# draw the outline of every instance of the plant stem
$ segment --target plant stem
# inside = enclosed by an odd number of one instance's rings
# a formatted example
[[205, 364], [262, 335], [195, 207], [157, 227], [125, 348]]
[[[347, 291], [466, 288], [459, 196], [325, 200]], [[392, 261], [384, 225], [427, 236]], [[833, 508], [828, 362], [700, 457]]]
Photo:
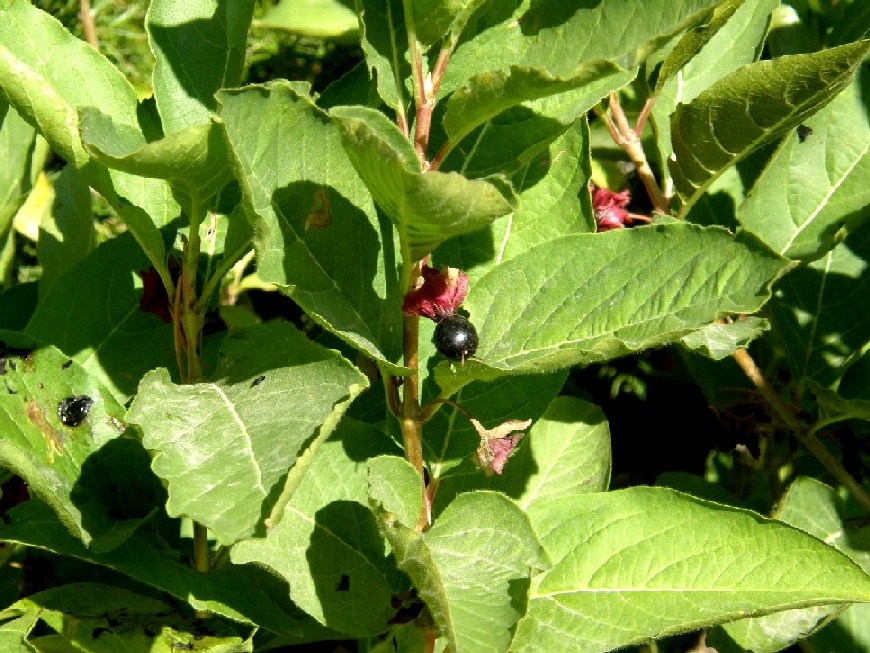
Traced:
[[744, 348], [734, 352], [733, 357], [746, 375], [765, 399], [769, 405], [786, 426], [791, 429], [795, 436], [810, 452], [852, 495], [865, 510], [870, 514], [870, 495], [864, 489], [818, 438], [813, 430], [798, 417], [795, 410], [782, 399], [766, 380], [754, 360]]
[[421, 511], [416, 528], [422, 531], [431, 523], [431, 507], [425, 483], [422, 448], [422, 423], [420, 418], [418, 357], [419, 327], [419, 315], [404, 316], [404, 365], [412, 370], [411, 374], [404, 378], [401, 424], [405, 456], [420, 476], [422, 503]]
[[96, 50], [100, 50], [100, 45], [96, 30], [94, 18], [94, 13], [91, 6], [90, 0], [80, 0], [80, 9], [79, 14], [81, 22], [83, 34], [87, 43]]
[[[209, 560], [209, 548], [207, 527], [195, 521], [193, 522], [194, 548], [194, 564], [196, 571], [203, 573], [207, 573], [210, 567]], [[209, 612], [205, 610], [196, 610], [196, 617], [202, 619], [209, 617]]]
[[669, 208], [647, 159], [642, 145], [640, 136], [653, 105], [654, 99], [647, 100], [634, 128], [630, 126], [624, 112], [621, 107], [617, 94], [612, 92], [609, 101], [609, 106], [613, 119], [606, 110], [600, 113], [614, 140], [627, 154], [635, 166], [638, 174], [645, 187], [656, 212], [667, 213]]

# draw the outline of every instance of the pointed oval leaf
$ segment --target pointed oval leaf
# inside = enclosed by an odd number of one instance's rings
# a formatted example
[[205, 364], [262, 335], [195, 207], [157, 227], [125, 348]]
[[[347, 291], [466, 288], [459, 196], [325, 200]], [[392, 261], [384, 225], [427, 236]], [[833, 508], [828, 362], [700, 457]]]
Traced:
[[792, 608], [870, 600], [870, 577], [845, 555], [802, 531], [747, 511], [705, 501], [667, 489], [641, 487], [609, 493], [554, 499], [535, 525], [555, 566], [532, 580], [527, 615], [520, 621], [512, 650], [526, 652], [558, 650], [568, 640], [578, 653], [607, 651], [663, 635], [691, 630], [753, 614], [759, 615]]
[[230, 334], [224, 343], [214, 381], [187, 385], [173, 385], [165, 368], [145, 375], [126, 419], [141, 428], [144, 446], [154, 455], [153, 470], [167, 485], [169, 496], [167, 510], [171, 516], [187, 516], [211, 528], [220, 543], [227, 545], [252, 534], [280, 489], [279, 483], [337, 404], [367, 386], [366, 378], [336, 353], [318, 346], [288, 323], [268, 323]]
[[752, 232], [776, 251], [793, 259], [814, 260], [832, 248], [842, 239], [843, 231], [870, 217], [870, 128], [867, 120], [864, 100], [870, 93], [870, 75], [863, 68], [857, 78], [826, 107], [805, 121], [779, 148], [752, 189], [747, 199], [738, 209], [737, 218], [742, 227]]
[[208, 124], [217, 107], [215, 95], [220, 88], [231, 88], [239, 85], [244, 59], [247, 34], [254, 8], [254, 0], [237, 0], [230, 2], [215, 0], [189, 0], [180, 4], [171, 0], [152, 0], [148, 6], [145, 22], [151, 48], [156, 61], [153, 84], [154, 96], [161, 116], [164, 134], [171, 135], [190, 127]]
[[244, 194], [245, 206], [254, 217], [254, 240], [258, 256], [258, 277], [285, 288], [290, 296], [319, 323], [378, 362], [401, 374], [404, 369], [394, 364], [402, 352], [401, 306], [403, 297], [398, 276], [398, 244], [388, 222], [379, 219], [370, 196], [345, 155], [337, 128], [309, 98], [285, 81], [220, 93], [221, 113], [234, 159], [233, 165]]
[[404, 112], [411, 95], [409, 82], [412, 69], [405, 55], [408, 50], [408, 41], [402, 0], [361, 0], [355, 4], [360, 22], [361, 46], [364, 52], [370, 78], [374, 78], [380, 98], [392, 109]]
[[421, 172], [416, 157], [410, 161], [409, 144], [400, 148], [395, 145], [403, 138], [396, 127], [381, 112], [361, 107], [339, 107], [331, 111], [341, 129], [343, 143], [351, 161], [381, 209], [391, 218], [399, 231], [400, 239], [409, 251], [410, 260], [420, 260], [450, 236], [482, 229], [494, 220], [511, 212], [516, 206], [516, 198], [508, 183], [497, 178], [470, 180], [457, 173]]
[[[399, 567], [409, 575], [421, 598], [425, 601], [449, 647], [457, 653], [502, 653], [508, 650], [512, 628], [520, 616], [515, 606], [522, 605], [525, 598], [525, 587], [531, 567], [540, 564], [540, 549], [526, 516], [513, 502], [498, 493], [482, 491], [459, 495], [437, 519], [429, 531], [421, 533], [400, 523], [392, 513], [381, 513], [380, 517], [385, 533], [393, 548]], [[370, 475], [370, 484], [379, 482]]]
[[[859, 546], [860, 535], [846, 526], [843, 516], [844, 510], [843, 503], [833, 489], [814, 479], [799, 476], [790, 486], [778, 504], [773, 517], [802, 530], [829, 544], [847, 555], [866, 571], [870, 573], [870, 554]], [[839, 605], [785, 611], [762, 617], [738, 620], [722, 627], [730, 640], [748, 650], [759, 653], [774, 653], [807, 636], [824, 625], [830, 617], [843, 610], [845, 606]], [[856, 605], [847, 609], [847, 613], [856, 610], [866, 612], [867, 605]], [[837, 622], [842, 618], [848, 623], [848, 614], [837, 616]], [[712, 640], [716, 639], [715, 630], [710, 636]]]
[[89, 158], [81, 143], [76, 109], [85, 106], [98, 107], [127, 129], [138, 130], [136, 93], [120, 71], [94, 49], [67, 31], [58, 21], [25, 0], [9, 0], [0, 7], [0, 88], [19, 113], [38, 128], [54, 150], [80, 170], [89, 184], [109, 201], [118, 212], [167, 284], [171, 283], [165, 260], [165, 248], [158, 228], [176, 217], [178, 208], [165, 181], [139, 178], [116, 171], [110, 172]]
[[86, 545], [98, 551], [110, 550], [121, 544], [163, 500], [163, 490], [150, 472], [147, 454], [135, 439], [120, 436], [124, 431], [124, 409], [101, 383], [55, 348], [46, 347], [33, 351], [17, 350], [18, 356], [4, 351], [3, 374], [6, 391], [0, 395], [0, 431], [0, 462], [25, 480], [30, 490], [48, 504], [71, 533]]
[[272, 29], [285, 30], [294, 33], [317, 38], [334, 40], [340, 43], [359, 43], [359, 20], [354, 10], [339, 0], [280, 0], [277, 4], [272, 6], [264, 16], [258, 20], [258, 25]]
[[870, 41], [863, 41], [811, 54], [786, 56], [745, 66], [719, 80], [689, 103], [678, 107], [671, 120], [671, 127], [674, 156], [669, 163], [676, 187], [683, 201], [682, 213], [686, 213], [704, 190], [725, 170], [762, 145], [780, 136], [823, 107], [850, 82], [855, 69], [870, 50]]
[[601, 361], [675, 340], [728, 314], [755, 312], [770, 298], [770, 285], [790, 264], [755, 240], [738, 240], [721, 228], [703, 228], [686, 223], [657, 225], [593, 234], [568, 235], [533, 248], [490, 271], [471, 290], [465, 304], [481, 337], [476, 357], [450, 370], [443, 363], [437, 372], [441, 387], [469, 378], [486, 378], [501, 374], [538, 372]]
[[384, 631], [395, 610], [390, 604], [391, 595], [402, 591], [407, 581], [384, 554], [385, 544], [375, 519], [368, 507], [365, 460], [397, 449], [387, 436], [367, 424], [345, 417], [332, 436], [318, 452], [285, 509], [279, 523], [263, 538], [254, 538], [237, 543], [232, 550], [232, 560], [237, 564], [253, 563], [265, 567], [288, 583], [291, 600], [320, 623], [341, 632], [357, 636], [372, 636]]

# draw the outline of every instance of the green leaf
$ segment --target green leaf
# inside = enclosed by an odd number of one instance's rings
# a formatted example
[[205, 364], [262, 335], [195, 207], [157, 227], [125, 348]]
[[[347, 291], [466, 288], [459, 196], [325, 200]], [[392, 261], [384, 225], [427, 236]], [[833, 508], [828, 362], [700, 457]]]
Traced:
[[679, 106], [671, 121], [674, 158], [670, 162], [670, 169], [682, 200], [684, 214], [717, 176], [758, 147], [777, 138], [822, 108], [849, 83], [855, 70], [870, 49], [870, 40], [805, 55], [786, 56], [745, 66], [716, 82], [689, 103]]
[[264, 17], [258, 20], [258, 26], [274, 29], [278, 29], [316, 38], [334, 40], [340, 43], [356, 43], [359, 39], [359, 23], [356, 13], [339, 0], [280, 0], [276, 5], [272, 6]]
[[449, 387], [468, 378], [489, 378], [502, 374], [541, 372], [573, 365], [597, 362], [671, 342], [728, 314], [756, 312], [770, 296], [770, 285], [789, 265], [756, 241], [737, 240], [722, 228], [702, 228], [688, 224], [665, 224], [594, 234], [577, 234], [544, 243], [500, 265], [478, 281], [464, 303], [481, 337], [476, 357], [451, 370], [443, 363], [437, 372], [440, 385]]
[[749, 343], [771, 327], [766, 319], [755, 317], [747, 317], [730, 323], [714, 323], [684, 336], [681, 340], [681, 344], [689, 349], [700, 353], [714, 360], [720, 360], [729, 356], [738, 349], [747, 347]]
[[818, 403], [820, 420], [826, 425], [850, 419], [860, 419], [870, 421], [870, 399], [856, 399], [842, 397], [836, 392], [822, 386], [812, 379], [806, 379], [806, 386], [814, 396]]
[[760, 615], [784, 609], [870, 600], [870, 577], [845, 555], [802, 531], [747, 511], [708, 502], [662, 488], [637, 487], [615, 492], [554, 499], [535, 524], [554, 566], [532, 580], [528, 611], [519, 624], [511, 650], [527, 652], [559, 650], [569, 640], [578, 653], [611, 650], [659, 636], [692, 630], [750, 615]]
[[82, 142], [89, 154], [103, 165], [139, 176], [160, 178], [169, 182], [175, 196], [188, 216], [197, 214], [208, 200], [233, 178], [229, 164], [227, 146], [221, 129], [213, 122], [183, 128], [162, 139], [149, 143], [138, 129], [130, 129], [115, 123], [97, 108], [89, 107], [80, 111], [79, 118]]
[[773, 300], [769, 303], [771, 321], [780, 338], [795, 382], [802, 383], [808, 377], [827, 387], [832, 387], [843, 374], [848, 362], [857, 356], [870, 340], [870, 322], [866, 298], [870, 288], [870, 272], [866, 263], [870, 258], [870, 224], [866, 221], [843, 242], [820, 259], [792, 271], [779, 282]]
[[[150, 262], [129, 234], [123, 234], [102, 244], [64, 273], [41, 300], [25, 331], [29, 335], [47, 344], [53, 344], [105, 385], [121, 400], [127, 400], [134, 392], [141, 375], [157, 366], [176, 366], [171, 327], [140, 307], [139, 302], [142, 295], [142, 282], [137, 272], [147, 270]], [[100, 288], [111, 289], [111, 293], [93, 291]], [[135, 340], [137, 347], [130, 348], [131, 339]]]
[[544, 414], [532, 427], [501, 475], [485, 476], [478, 468], [459, 469], [439, 480], [434, 513], [440, 512], [442, 506], [462, 491], [473, 489], [488, 489], [502, 492], [513, 498], [535, 526], [537, 506], [553, 498], [605, 491], [609, 483], [611, 461], [609, 428], [601, 410], [592, 404], [569, 396], [559, 396], [552, 401]]
[[383, 455], [367, 460], [369, 495], [369, 500], [372, 505], [381, 507], [387, 512], [394, 514], [401, 524], [415, 524], [420, 515], [422, 507], [422, 480], [412, 465], [401, 457]]
[[[17, 643], [25, 649], [9, 648], [4, 650], [30, 650], [29, 645], [42, 649], [47, 638], [52, 637], [52, 646], [70, 646], [72, 650], [90, 653], [111, 653], [122, 650], [134, 653], [149, 651], [169, 651], [184, 650], [195, 643], [197, 650], [214, 653], [241, 653], [253, 651], [250, 641], [244, 642], [234, 630], [219, 620], [213, 620], [200, 624], [175, 614], [171, 606], [164, 602], [112, 586], [93, 583], [75, 583], [35, 593], [13, 604], [2, 615], [28, 615], [43, 622], [45, 627], [56, 635], [41, 635], [25, 644], [26, 633]], [[53, 651], [66, 649], [49, 648]]]
[[[502, 482], [487, 478], [480, 469], [472, 464], [471, 458], [480, 444], [480, 436], [464, 414], [450, 406], [444, 406], [426, 423], [423, 445], [424, 460], [428, 463], [430, 474], [439, 481], [438, 504], [445, 505], [455, 491], [466, 488], [499, 490], [515, 498], [522, 490], [522, 479], [510, 475]], [[476, 382], [463, 387], [453, 398], [485, 427], [492, 428], [508, 420], [536, 420], [542, 416], [552, 400], [557, 396], [564, 385], [566, 376], [563, 371], [546, 375], [505, 377], [492, 382]], [[424, 388], [424, 397], [436, 391], [428, 383]], [[453, 394], [442, 389], [441, 396]], [[510, 470], [513, 465], [511, 461], [505, 470]]]
[[671, 135], [671, 117], [678, 105], [689, 103], [718, 80], [744, 66], [757, 60], [768, 29], [771, 13], [779, 3], [778, 0], [756, 0], [752, 3], [741, 0], [727, 0], [716, 8], [707, 22], [687, 32], [664, 61], [658, 77], [655, 93], [656, 101], [651, 115], [661, 162], [667, 162], [672, 152]]
[[[493, 111], [501, 111], [455, 146], [452, 136], [448, 148], [451, 152], [440, 169], [460, 171], [471, 178], [514, 171], [539, 153], [577, 119], [610, 93], [626, 85], [634, 78], [637, 66], [681, 31], [704, 19], [718, 0], [684, 0], [663, 5], [637, 0], [607, 0], [585, 6], [547, 0], [513, 10], [514, 3], [496, 3], [477, 20], [478, 34], [461, 43], [452, 57], [439, 92], [439, 97], [468, 92], [463, 88], [470, 84], [471, 96], [481, 117]], [[506, 102], [488, 95], [490, 91], [498, 91], [513, 78], [511, 67], [517, 71], [516, 81], [533, 81], [540, 87], [527, 97], [520, 85], [505, 96]], [[559, 89], [559, 84], [543, 84], [547, 76], [563, 80], [587, 78], [584, 87], [535, 100], [530, 98]], [[464, 125], [462, 113], [453, 108], [451, 123], [465, 131], [476, 122]], [[558, 43], [571, 43], [571, 47], [553, 47]]]
[[777, 252], [794, 259], [814, 260], [833, 248], [854, 225], [870, 217], [870, 190], [867, 183], [870, 175], [870, 127], [867, 122], [864, 100], [870, 92], [870, 75], [862, 69], [855, 81], [826, 107], [805, 121], [800, 133], [796, 130], [781, 145], [737, 213], [741, 226], [755, 234]]
[[632, 70], [621, 74], [616, 78], [609, 76], [578, 89], [525, 102], [500, 113], [467, 136], [457, 147], [453, 148], [440, 168], [442, 171], [453, 170], [459, 171], [469, 178], [478, 178], [495, 174], [513, 174], [544, 152], [551, 143], [562, 135], [604, 97], [630, 82], [636, 73]]
[[395, 445], [382, 433], [368, 425], [345, 417], [334, 434], [320, 449], [285, 509], [282, 518], [266, 537], [241, 541], [233, 547], [231, 557], [236, 564], [254, 563], [265, 567], [288, 583], [291, 599], [320, 623], [344, 633], [360, 636], [371, 636], [386, 630], [388, 620], [396, 614], [389, 597], [405, 588], [405, 581], [390, 559], [384, 556], [384, 541], [367, 503], [366, 460], [386, 451], [395, 452]]
[[589, 129], [585, 119], [581, 119], [540, 154], [520, 169], [511, 179], [519, 198], [519, 208], [504, 220], [497, 220], [487, 229], [453, 238], [440, 245], [434, 254], [434, 262], [462, 269], [469, 275], [470, 287], [474, 287], [478, 279], [493, 268], [534, 246], [569, 234], [595, 232], [595, 224], [588, 186], [591, 175], [589, 143]]
[[[447, 101], [443, 124], [448, 136], [448, 141], [443, 150], [448, 152], [477, 127], [511, 107], [533, 100], [601, 82], [603, 78], [619, 78], [624, 71], [613, 63], [605, 60], [595, 60], [577, 67], [570, 76], [558, 77], [545, 70], [525, 67], [511, 66], [508, 70], [490, 71], [476, 75], [453, 93]], [[596, 103], [601, 97], [596, 97], [587, 104]]]
[[493, 0], [420, 0], [406, 6], [413, 7], [415, 33], [418, 40], [426, 50], [443, 37], [447, 37], [441, 48], [452, 49], [458, 41], [466, 25], [474, 14], [484, 9]]
[[[859, 531], [845, 526], [843, 517], [844, 505], [833, 489], [814, 479], [799, 476], [791, 485], [779, 503], [773, 517], [802, 530], [827, 543], [846, 554], [866, 572], [870, 572], [870, 555], [861, 545], [862, 540], [866, 541]], [[759, 618], [738, 620], [722, 627], [731, 641], [748, 650], [764, 653], [774, 653], [801, 639], [805, 638], [823, 626], [831, 616], [843, 611], [844, 606], [820, 606], [812, 608], [785, 611]], [[866, 613], [867, 605], [856, 605], [848, 608], [846, 612], [836, 617], [835, 623], [843, 621], [848, 626], [851, 612]], [[826, 650], [847, 650], [835, 646]], [[837, 629], [833, 625], [821, 633]], [[710, 637], [715, 641], [718, 635], [714, 632]]]
[[[491, 180], [470, 180], [457, 173], [421, 172], [419, 162], [407, 142], [395, 126], [380, 112], [365, 108], [341, 107], [331, 111], [341, 129], [343, 143], [351, 161], [379, 206], [395, 224], [410, 261], [419, 260], [452, 235], [471, 232], [487, 226], [495, 219], [511, 212], [516, 206], [516, 198], [508, 183], [496, 178]], [[404, 139], [406, 146], [397, 144]]]
[[72, 537], [67, 529], [46, 506], [37, 500], [32, 499], [7, 512], [8, 517], [0, 527], [0, 540], [34, 546], [104, 566], [125, 574], [147, 585], [164, 591], [197, 610], [206, 610], [240, 622], [253, 623], [297, 641], [313, 637], [322, 639], [335, 638], [335, 633], [322, 628], [306, 617], [286, 599], [286, 587], [263, 570], [248, 566], [226, 565], [203, 574], [181, 560], [179, 554], [167, 543], [142, 529], [111, 552], [97, 553]]
[[520, 508], [527, 511], [534, 525], [539, 506], [553, 499], [606, 491], [609, 484], [611, 469], [610, 434], [606, 419], [600, 408], [588, 402], [568, 396], [559, 396], [550, 405], [543, 417], [531, 429], [526, 455], [512, 461], [504, 473], [518, 475], [525, 471], [528, 478], [523, 493], [516, 499]]
[[126, 419], [143, 431], [143, 444], [154, 455], [153, 470], [167, 485], [169, 496], [167, 511], [172, 516], [186, 516], [211, 528], [220, 544], [227, 545], [254, 533], [264, 514], [269, 511], [288, 469], [293, 466], [318, 427], [326, 421], [339, 402], [353, 397], [368, 384], [364, 376], [337, 354], [311, 342], [306, 336], [288, 324], [273, 322], [237, 332], [226, 337], [213, 381], [186, 385], [173, 385], [166, 370], [156, 370], [145, 375]]
[[[513, 627], [520, 615], [516, 607], [523, 604], [526, 583], [532, 566], [539, 564], [540, 549], [527, 518], [514, 503], [502, 495], [486, 491], [461, 494], [444, 511], [426, 533], [421, 533], [401, 523], [394, 514], [380, 510], [379, 516], [385, 533], [393, 548], [399, 567], [408, 573], [420, 597], [424, 600], [449, 648], [457, 653], [507, 652]], [[375, 488], [387, 483], [389, 479], [377, 477], [378, 466], [370, 471], [370, 482]], [[404, 501], [410, 505], [416, 495], [405, 496]]]
[[403, 297], [399, 278], [398, 245], [389, 223], [379, 219], [370, 196], [348, 160], [335, 125], [305, 96], [284, 81], [265, 86], [220, 92], [221, 114], [235, 161], [236, 174], [243, 190], [245, 206], [254, 219], [254, 241], [258, 255], [258, 277], [285, 288], [290, 296], [316, 321], [370, 357], [399, 374], [404, 369], [395, 365], [402, 352], [401, 306]]
[[[572, 75], [582, 64], [598, 60], [609, 60], [625, 70], [636, 68], [650, 55], [682, 31], [702, 21], [721, 0], [678, 0], [664, 4], [646, 2], [642, 0], [605, 0], [595, 3], [565, 3], [558, 0], [542, 0], [531, 5], [521, 4], [516, 12], [511, 10], [516, 3], [494, 3], [489, 16], [485, 16], [478, 34], [460, 45], [452, 58], [441, 94], [446, 95], [453, 92], [463, 81], [488, 70], [503, 69], [516, 65], [546, 70], [559, 77]], [[559, 44], [572, 44], [572, 47], [559, 47]], [[494, 60], [501, 65], [493, 67]]]
[[219, 89], [239, 86], [244, 59], [247, 33], [254, 7], [254, 0], [223, 2], [219, 0], [193, 0], [180, 4], [171, 0], [153, 0], [149, 3], [145, 23], [151, 48], [156, 60], [153, 83], [154, 96], [161, 116], [164, 134], [171, 135], [194, 126], [207, 125], [217, 108], [215, 94]]
[[727, 0], [719, 3], [707, 17], [705, 21], [686, 31], [663, 61], [657, 75], [655, 92], [657, 96], [666, 83], [676, 75], [705, 48], [708, 43], [726, 26], [734, 15], [744, 4], [744, 0]]
[[40, 295], [44, 298], [53, 284], [70, 268], [95, 250], [97, 237], [92, 212], [90, 190], [79, 173], [73, 166], [67, 165], [55, 179], [54, 184], [55, 197], [51, 214], [42, 220], [37, 245], [37, 256], [42, 267], [42, 274], [39, 280]]
[[[17, 358], [7, 354], [2, 366], [7, 392], [0, 394], [0, 428], [4, 434], [0, 442], [0, 462], [25, 480], [30, 490], [50, 505], [66, 528], [86, 545], [98, 551], [113, 549], [126, 540], [163, 499], [162, 489], [150, 473], [148, 455], [134, 438], [122, 437], [124, 409], [104, 386], [55, 348], [48, 347], [29, 352], [20, 350]], [[73, 398], [90, 399], [89, 409], [71, 415], [74, 419], [61, 420], [61, 416], [69, 414], [65, 408]]]
[[0, 233], [5, 232], [9, 227], [14, 216], [26, 199], [36, 180], [36, 174], [44, 161], [46, 152], [41, 152], [44, 148], [38, 144], [36, 130], [21, 117], [0, 94], [0, 158], [7, 163], [0, 168]]
[[7, 0], [0, 8], [0, 87], [11, 105], [46, 138], [54, 151], [81, 171], [88, 183], [113, 205], [168, 286], [170, 280], [165, 260], [165, 248], [158, 229], [176, 217], [178, 209], [165, 182], [134, 177], [120, 172], [111, 172], [91, 159], [81, 145], [76, 108], [88, 106], [98, 107], [127, 129], [138, 130], [136, 93], [124, 76], [94, 49], [68, 32], [58, 21], [25, 0]]
[[409, 84], [411, 68], [406, 56], [408, 49], [408, 42], [402, 0], [359, 0], [356, 5], [360, 21], [361, 43], [370, 77], [375, 79], [379, 95], [390, 108], [404, 114], [412, 97]]

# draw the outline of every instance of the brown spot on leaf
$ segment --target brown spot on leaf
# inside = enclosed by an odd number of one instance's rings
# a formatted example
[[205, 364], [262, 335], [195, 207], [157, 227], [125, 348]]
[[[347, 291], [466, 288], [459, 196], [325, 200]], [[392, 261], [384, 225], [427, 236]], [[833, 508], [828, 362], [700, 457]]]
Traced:
[[30, 401], [27, 405], [27, 416], [30, 422], [39, 429], [45, 439], [49, 455], [49, 463], [54, 463], [54, 454], [63, 455], [63, 446], [62, 441], [56, 429], [50, 423], [36, 401]]
[[311, 209], [307, 216], [304, 227], [307, 232], [311, 227], [321, 229], [330, 226], [332, 222], [330, 204], [328, 195], [325, 189], [321, 187], [315, 192]]

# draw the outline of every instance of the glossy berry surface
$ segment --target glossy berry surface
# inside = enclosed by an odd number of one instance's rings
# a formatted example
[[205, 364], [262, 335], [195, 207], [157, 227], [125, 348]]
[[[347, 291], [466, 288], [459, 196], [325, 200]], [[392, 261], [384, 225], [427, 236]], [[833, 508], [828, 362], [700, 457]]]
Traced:
[[438, 351], [449, 359], [462, 361], [475, 354], [478, 344], [478, 337], [475, 327], [463, 316], [456, 314], [444, 316], [437, 324], [434, 335], [434, 342]]
[[81, 395], [74, 397], [66, 398], [59, 402], [58, 409], [58, 416], [60, 420], [65, 426], [74, 427], [79, 425], [87, 416], [94, 402], [92, 398], [86, 395]]

